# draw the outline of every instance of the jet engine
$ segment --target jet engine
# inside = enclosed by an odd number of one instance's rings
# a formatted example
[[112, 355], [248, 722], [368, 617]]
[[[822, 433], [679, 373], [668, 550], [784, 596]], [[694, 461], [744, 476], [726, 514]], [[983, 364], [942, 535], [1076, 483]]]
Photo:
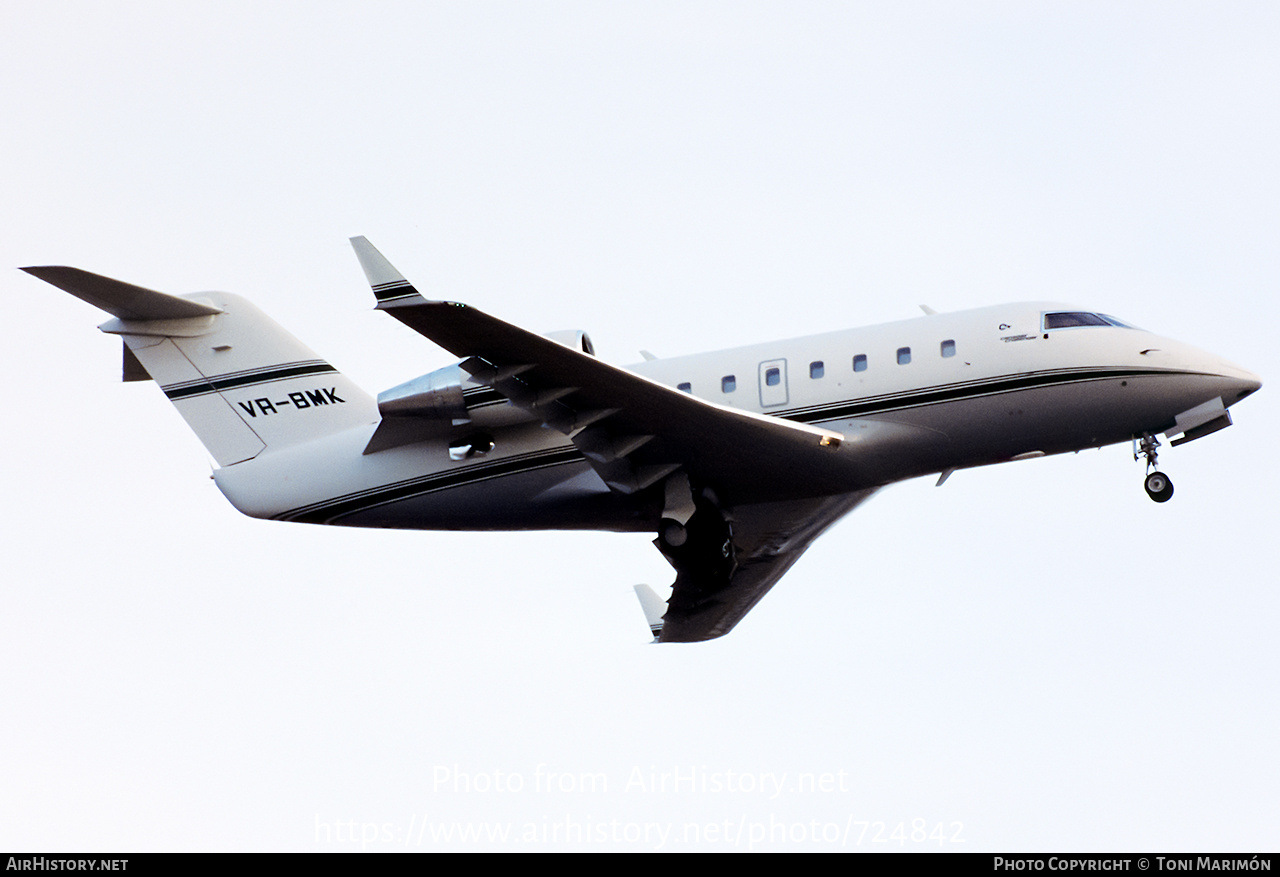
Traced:
[[[491, 387], [487, 392], [457, 364], [438, 369], [379, 393], [376, 406], [382, 419], [363, 453], [368, 454], [442, 435], [454, 436], [453, 428], [470, 425], [474, 428], [497, 429], [536, 420], [535, 414], [505, 402], [501, 387]], [[486, 453], [493, 448], [493, 440], [487, 433], [479, 432], [450, 444], [450, 455], [457, 459]], [[581, 330], [563, 330], [545, 334], [549, 340], [594, 356], [594, 347], [587, 333]], [[469, 410], [463, 382], [469, 385], [475, 411]]]
[[462, 385], [465, 375], [458, 364], [433, 371], [380, 393], [377, 399], [378, 409], [383, 418], [420, 418], [449, 423], [453, 426], [463, 425], [471, 421], [463, 394]]
[[558, 343], [581, 351], [589, 355], [595, 356], [594, 347], [587, 333], [582, 330], [561, 330], [547, 333], [544, 336]]

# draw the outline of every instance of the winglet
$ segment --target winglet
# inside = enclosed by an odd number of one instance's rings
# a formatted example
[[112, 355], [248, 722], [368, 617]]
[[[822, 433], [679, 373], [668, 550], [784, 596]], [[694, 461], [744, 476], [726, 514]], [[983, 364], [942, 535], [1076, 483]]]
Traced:
[[222, 310], [212, 305], [137, 286], [76, 268], [64, 266], [33, 266], [20, 269], [57, 287], [122, 320], [131, 321], [178, 320], [220, 314]]
[[405, 304], [423, 304], [427, 301], [406, 278], [362, 235], [349, 239], [368, 281], [377, 300], [379, 309]]
[[654, 642], [659, 642], [663, 626], [663, 616], [666, 610], [665, 604], [652, 588], [646, 584], [636, 584], [634, 588], [654, 638]]

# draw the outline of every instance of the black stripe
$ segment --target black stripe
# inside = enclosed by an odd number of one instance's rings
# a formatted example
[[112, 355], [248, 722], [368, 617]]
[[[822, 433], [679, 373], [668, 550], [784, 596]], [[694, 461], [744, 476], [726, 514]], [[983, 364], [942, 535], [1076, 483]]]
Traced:
[[[1090, 368], [997, 377], [851, 400], [846, 400], [801, 408], [762, 412], [769, 415], [807, 423], [811, 423], [892, 411], [907, 407], [914, 407], [1067, 383], [1181, 373], [1155, 369], [1118, 369]], [[505, 403], [508, 398], [490, 387], [481, 386], [463, 390], [468, 409]]]
[[[237, 378], [252, 375], [258, 375], [273, 371], [277, 369], [311, 365], [327, 365], [326, 361], [317, 359], [318, 360], [299, 361], [284, 363], [274, 363], [254, 368], [215, 376], [214, 380], [221, 379]], [[174, 389], [192, 385], [204, 384], [210, 379], [202, 378], [195, 380], [164, 385], [166, 389]]]
[[509, 400], [498, 391], [486, 386], [468, 388], [462, 392], [468, 408], [474, 408], [504, 403]]
[[1159, 370], [1097, 368], [1046, 372], [995, 378], [854, 400], [845, 401], [778, 412], [776, 416], [805, 423], [815, 423], [883, 413], [898, 410], [1065, 384], [1184, 373]]
[[309, 375], [338, 373], [334, 366], [322, 361], [272, 366], [217, 376], [203, 380], [186, 382], [164, 386], [162, 389], [171, 401], [175, 401], [196, 396]]
[[326, 500], [276, 515], [273, 519], [309, 523], [324, 523], [381, 505], [424, 495], [438, 491], [555, 466], [584, 461], [585, 457], [574, 447], [552, 449], [466, 466], [377, 487]]
[[415, 287], [407, 281], [396, 281], [391, 283], [375, 285], [371, 287], [376, 299], [380, 303], [416, 297], [420, 297]]

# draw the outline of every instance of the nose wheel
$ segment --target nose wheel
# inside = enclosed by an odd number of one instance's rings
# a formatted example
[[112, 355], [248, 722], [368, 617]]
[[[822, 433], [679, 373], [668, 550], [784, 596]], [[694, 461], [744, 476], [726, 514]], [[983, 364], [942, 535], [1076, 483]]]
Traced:
[[1163, 503], [1169, 500], [1175, 491], [1172, 481], [1163, 473], [1154, 470], [1145, 477], [1144, 487], [1149, 497], [1154, 501]]
[[1162, 503], [1167, 501], [1173, 496], [1174, 488], [1172, 481], [1168, 476], [1157, 470], [1157, 450], [1160, 445], [1159, 441], [1151, 433], [1144, 433], [1141, 440], [1134, 438], [1134, 461], [1145, 457], [1148, 472], [1144, 481], [1144, 487], [1148, 495], [1153, 501]]

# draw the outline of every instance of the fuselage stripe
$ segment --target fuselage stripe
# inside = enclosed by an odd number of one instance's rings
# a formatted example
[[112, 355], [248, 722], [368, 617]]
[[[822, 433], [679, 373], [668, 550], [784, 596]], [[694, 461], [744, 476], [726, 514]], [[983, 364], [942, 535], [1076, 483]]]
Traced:
[[310, 375], [338, 373], [333, 366], [323, 360], [279, 365], [226, 374], [210, 378], [167, 385], [161, 388], [171, 401], [212, 393]]
[[276, 515], [273, 519], [309, 523], [327, 523], [339, 518], [389, 503], [417, 497], [445, 489], [480, 483], [495, 478], [535, 471], [540, 469], [584, 461], [584, 456], [574, 447], [548, 449], [492, 461], [488, 461], [376, 487], [316, 503]]
[[1172, 374], [1164, 370], [1118, 369], [1081, 369], [1002, 377], [936, 387], [856, 400], [849, 400], [778, 412], [777, 416], [810, 424], [890, 412], [907, 408], [912, 408], [1065, 384]]
[[[762, 412], [768, 415], [808, 423], [816, 423], [965, 399], [1068, 383], [1182, 373], [1156, 369], [1119, 369], [1091, 368], [1065, 370], [1024, 375], [1008, 375], [848, 400], [843, 400], [811, 406]], [[509, 401], [501, 393], [487, 386], [466, 388], [463, 394], [469, 409], [501, 404]]]

